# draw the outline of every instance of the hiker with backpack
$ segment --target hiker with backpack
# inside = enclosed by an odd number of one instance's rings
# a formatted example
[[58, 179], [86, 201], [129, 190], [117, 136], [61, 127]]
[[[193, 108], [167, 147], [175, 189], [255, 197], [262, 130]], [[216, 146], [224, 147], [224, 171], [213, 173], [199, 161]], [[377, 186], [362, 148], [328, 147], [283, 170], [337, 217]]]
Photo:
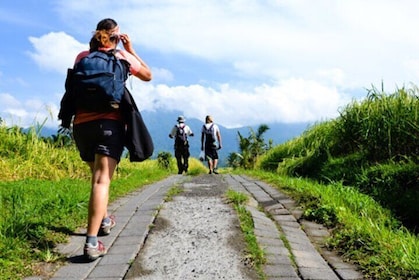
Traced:
[[209, 170], [209, 174], [218, 174], [218, 158], [219, 160], [218, 151], [222, 148], [221, 141], [221, 135], [219, 127], [213, 122], [213, 118], [211, 116], [207, 115], [205, 119], [205, 123], [201, 130], [201, 151], [204, 151], [205, 155], [205, 159], [208, 163]]
[[[110, 183], [116, 167], [119, 162], [124, 148], [125, 134], [125, 123], [123, 119], [123, 113], [119, 105], [125, 90], [125, 81], [130, 74], [144, 81], [150, 81], [152, 77], [151, 70], [135, 51], [129, 36], [120, 32], [119, 27], [115, 20], [107, 18], [100, 21], [90, 41], [90, 50], [83, 51], [77, 55], [73, 69], [69, 69], [66, 84], [66, 92], [61, 102], [61, 108], [59, 116], [63, 127], [69, 128], [73, 109], [74, 110], [73, 129], [74, 140], [79, 151], [81, 159], [87, 163], [91, 171], [91, 191], [88, 209], [88, 221], [84, 254], [90, 261], [104, 255], [107, 251], [102, 242], [98, 240], [98, 235], [107, 235], [116, 224], [114, 217], [108, 215], [107, 209]], [[117, 48], [121, 41], [124, 49]]]
[[178, 169], [178, 174], [182, 174], [183, 172], [187, 173], [188, 169], [188, 160], [190, 156], [189, 147], [188, 136], [195, 136], [189, 126], [185, 124], [185, 119], [183, 116], [179, 116], [177, 120], [178, 123], [173, 127], [169, 135], [170, 138], [174, 138], [174, 151]]

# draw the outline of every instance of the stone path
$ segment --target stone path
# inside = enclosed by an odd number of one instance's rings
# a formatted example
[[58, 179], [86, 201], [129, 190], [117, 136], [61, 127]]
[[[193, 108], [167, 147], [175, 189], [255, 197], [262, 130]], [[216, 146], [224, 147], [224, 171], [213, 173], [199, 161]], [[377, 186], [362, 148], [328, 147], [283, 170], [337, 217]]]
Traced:
[[[245, 176], [233, 175], [203, 175], [196, 177], [174, 175], [166, 179], [148, 186], [116, 201], [110, 205], [109, 211], [117, 217], [117, 225], [108, 236], [100, 238], [108, 248], [108, 254], [93, 262], [85, 262], [82, 254], [85, 237], [83, 233], [73, 235], [69, 243], [59, 246], [58, 250], [68, 257], [68, 263], [56, 271], [51, 279], [59, 280], [66, 279], [142, 279], [141, 276], [136, 277], [135, 265], [148, 236], [150, 227], [154, 222], [163, 204], [168, 190], [174, 186], [184, 187], [192, 182], [196, 184], [196, 188], [200, 188], [199, 180], [211, 180], [224, 187], [248, 194], [251, 200], [247, 208], [252, 215], [255, 227], [254, 231], [259, 245], [265, 252], [267, 261], [263, 268], [266, 279], [279, 279], [283, 280], [300, 279], [342, 280], [363, 279], [362, 274], [356, 270], [355, 266], [343, 262], [339, 257], [332, 253], [321, 249], [324, 240], [327, 235], [327, 230], [320, 225], [300, 220], [301, 210], [295, 205], [294, 201], [276, 189], [263, 182]], [[206, 277], [201, 275], [199, 279], [233, 279], [231, 278], [221, 278]], [[25, 280], [36, 280], [44, 278], [33, 276]], [[166, 279], [182, 279], [170, 277]]]
[[[267, 217], [264, 212], [260, 212], [256, 207], [248, 207], [248, 210], [252, 213], [255, 225], [255, 232], [259, 245], [264, 248], [267, 254], [267, 262], [264, 269], [267, 279], [317, 279], [321, 280], [344, 279], [363, 279], [362, 274], [357, 271], [355, 266], [345, 263], [334, 254], [326, 251], [322, 255], [316, 248], [314, 244], [321, 245], [323, 240], [328, 236], [327, 230], [320, 225], [313, 223], [304, 222], [300, 224], [297, 219], [301, 216], [301, 210], [296, 206], [294, 201], [276, 189], [263, 182], [243, 176], [226, 176], [226, 179], [229, 183], [232, 189], [248, 193], [256, 200], [255, 206], [261, 206], [273, 219]], [[280, 236], [284, 238], [289, 245], [289, 249], [285, 246]], [[292, 255], [295, 262], [293, 266], [290, 256]]]

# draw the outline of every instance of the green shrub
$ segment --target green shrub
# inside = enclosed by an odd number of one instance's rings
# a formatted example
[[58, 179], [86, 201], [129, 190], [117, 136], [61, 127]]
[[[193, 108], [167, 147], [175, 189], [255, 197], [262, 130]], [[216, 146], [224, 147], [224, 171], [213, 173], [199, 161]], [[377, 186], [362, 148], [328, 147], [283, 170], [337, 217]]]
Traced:
[[360, 190], [373, 197], [383, 205], [393, 211], [395, 215], [407, 225], [413, 226], [417, 224], [417, 218], [419, 215], [419, 208], [416, 206], [419, 205], [419, 187], [418, 183], [419, 173], [419, 165], [411, 161], [406, 162], [390, 162], [386, 164], [375, 165], [367, 169], [361, 174], [359, 182], [357, 182], [357, 186]]
[[281, 174], [285, 174], [293, 176], [300, 176], [307, 177], [316, 176], [324, 163], [327, 159], [329, 154], [329, 150], [334, 144], [333, 132], [334, 128], [334, 122], [324, 122], [314, 125], [303, 133], [301, 136], [291, 140], [270, 150], [265, 156], [261, 157], [260, 161], [258, 165], [262, 170], [275, 170]]
[[355, 153], [340, 157], [335, 158], [331, 158], [326, 162], [324, 164], [319, 172], [320, 176], [318, 176], [321, 181], [328, 182], [335, 181], [339, 181], [346, 185], [352, 185], [356, 183], [358, 177], [362, 172], [363, 168], [367, 162], [362, 154], [358, 153]]
[[309, 151], [303, 156], [294, 157], [290, 158], [283, 159], [282, 163], [279, 163], [277, 171], [279, 174], [300, 177], [298, 176], [307, 177], [317, 177], [317, 175], [321, 169], [324, 162], [327, 157], [326, 153], [322, 149], [313, 150]]
[[168, 152], [159, 152], [157, 157], [157, 161], [160, 168], [166, 169], [170, 170], [171, 168], [172, 154]]
[[302, 216], [308, 220], [309, 220], [317, 222], [331, 228], [335, 226], [339, 223], [339, 220], [336, 214], [334, 207], [327, 205], [313, 205], [311, 208], [310, 205], [306, 205], [306, 208]]
[[256, 167], [267, 171], [273, 171], [277, 170], [278, 166], [278, 164], [282, 162], [284, 158], [288, 158], [293, 153], [290, 153], [289, 148], [292, 147], [292, 141], [291, 141], [275, 147], [268, 151], [267, 153], [260, 157]]

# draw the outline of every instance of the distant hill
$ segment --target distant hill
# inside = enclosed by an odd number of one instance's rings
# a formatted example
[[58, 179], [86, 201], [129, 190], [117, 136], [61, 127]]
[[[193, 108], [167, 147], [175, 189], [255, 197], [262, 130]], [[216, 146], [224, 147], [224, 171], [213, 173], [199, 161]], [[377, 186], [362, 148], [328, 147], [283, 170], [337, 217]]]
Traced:
[[[155, 147], [155, 151], [152, 157], [156, 157], [158, 153], [164, 151], [169, 152], [173, 152], [173, 146], [174, 140], [169, 138], [168, 135], [173, 127], [176, 123], [177, 117], [182, 114], [179, 112], [162, 112], [142, 111], [141, 113], [153, 139]], [[293, 123], [289, 124], [283, 123], [265, 123], [270, 129], [264, 134], [265, 142], [272, 138], [274, 145], [278, 145], [298, 136], [309, 127], [309, 123]], [[249, 134], [249, 127], [244, 127], [229, 129], [222, 126], [217, 123], [221, 129], [223, 149], [219, 151], [221, 166], [225, 165], [226, 159], [231, 152], [238, 152], [238, 130], [246, 138]], [[189, 138], [191, 157], [198, 157], [200, 150], [200, 146], [201, 128], [205, 121], [186, 117], [186, 122], [191, 128], [195, 135]], [[41, 132], [41, 136], [46, 137], [57, 134], [57, 129], [44, 127]], [[251, 126], [256, 131], [259, 125]]]

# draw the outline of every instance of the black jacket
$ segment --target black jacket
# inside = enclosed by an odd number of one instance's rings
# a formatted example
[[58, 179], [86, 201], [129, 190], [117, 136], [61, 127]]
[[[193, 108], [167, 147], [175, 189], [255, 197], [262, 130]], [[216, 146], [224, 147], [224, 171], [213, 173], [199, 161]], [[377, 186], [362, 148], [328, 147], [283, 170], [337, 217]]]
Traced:
[[126, 126], [125, 145], [129, 152], [129, 157], [131, 162], [143, 161], [150, 157], [153, 153], [154, 147], [152, 139], [134, 100], [128, 89], [125, 88], [124, 96], [121, 101], [120, 107]]
[[74, 93], [72, 85], [73, 69], [68, 68], [70, 69], [67, 70], [67, 75], [65, 83], [65, 92], [61, 100], [60, 105], [60, 110], [58, 115], [58, 119], [61, 120], [61, 126], [65, 128], [69, 128], [74, 115], [75, 115], [76, 110]]

